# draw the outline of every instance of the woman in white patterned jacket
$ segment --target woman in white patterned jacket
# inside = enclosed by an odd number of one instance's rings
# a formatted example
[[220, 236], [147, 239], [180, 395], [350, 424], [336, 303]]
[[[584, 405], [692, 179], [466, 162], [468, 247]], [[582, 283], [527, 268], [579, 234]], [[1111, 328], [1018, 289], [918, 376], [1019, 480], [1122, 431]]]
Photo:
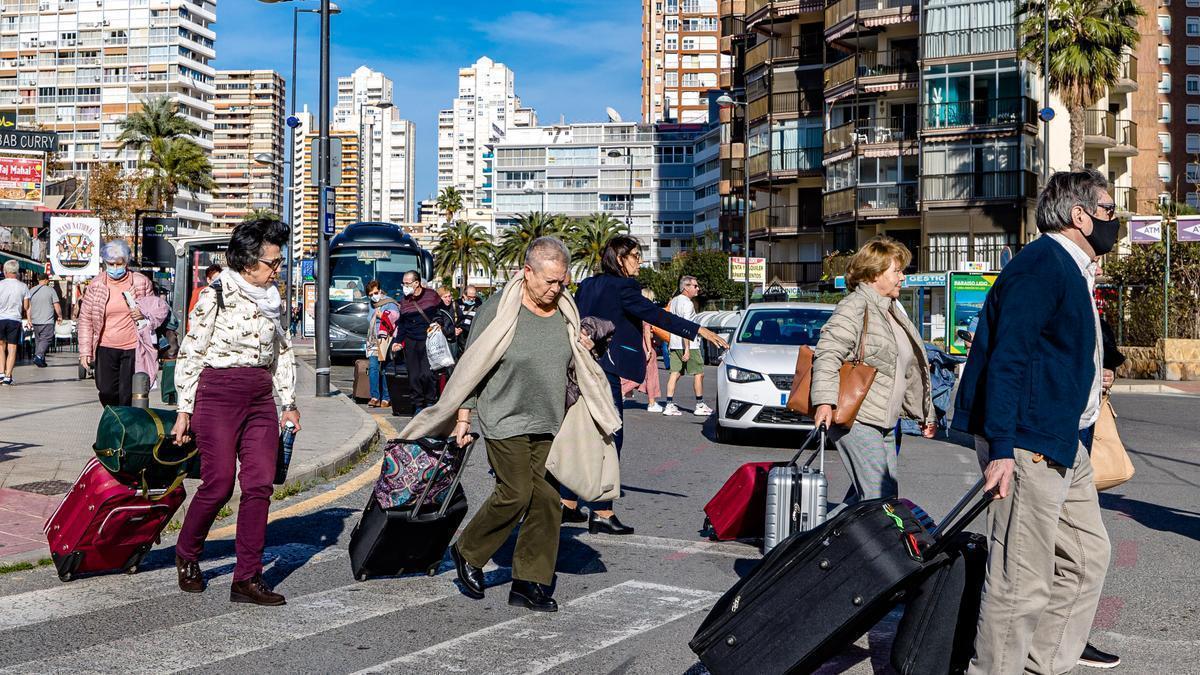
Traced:
[[[218, 512], [233, 492], [236, 464], [240, 463], [241, 496], [237, 520], [236, 559], [230, 601], [267, 605], [285, 605], [285, 599], [262, 581], [261, 563], [281, 425], [291, 421], [299, 431], [299, 415], [295, 403], [295, 355], [280, 315], [281, 297], [275, 284], [283, 258], [280, 248], [288, 241], [289, 229], [276, 219], [253, 219], [239, 224], [233, 231], [226, 256], [228, 268], [203, 291], [191, 314], [189, 330], [180, 347], [176, 376], [179, 415], [173, 431], [177, 442], [183, 442], [194, 428], [201, 459], [202, 483], [188, 509], [175, 551], [180, 590], [201, 593], [206, 587], [198, 562], [208, 532]], [[278, 394], [282, 404], [282, 417], [277, 413], [273, 395]]]

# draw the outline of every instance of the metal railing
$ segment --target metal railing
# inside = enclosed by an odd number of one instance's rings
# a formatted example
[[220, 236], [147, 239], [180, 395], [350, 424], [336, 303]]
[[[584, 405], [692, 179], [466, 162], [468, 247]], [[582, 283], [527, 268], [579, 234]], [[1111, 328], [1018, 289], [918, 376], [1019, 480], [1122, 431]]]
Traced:
[[825, 26], [830, 27], [860, 12], [872, 12], [917, 5], [916, 0], [841, 0], [825, 9]]
[[814, 262], [767, 262], [767, 280], [778, 278], [786, 283], [813, 283], [820, 282], [822, 277], [822, 261]]
[[1006, 247], [1014, 255], [1021, 249], [1022, 245], [1014, 242], [987, 242], [962, 245], [922, 246], [913, 251], [914, 261], [919, 261], [920, 270], [926, 272], [937, 272], [956, 271], [965, 269], [967, 261], [980, 261], [987, 262], [992, 270], [1000, 270], [1001, 255]]
[[969, 55], [1013, 51], [1017, 48], [1017, 24], [1002, 25], [940, 32], [930, 32], [923, 35], [924, 47], [923, 58], [928, 59], [945, 58]]
[[917, 70], [917, 54], [910, 50], [888, 50], [882, 51], [862, 50], [826, 68], [825, 73], [825, 89], [839, 86], [855, 78], [890, 76], [915, 75]]
[[821, 97], [818, 92], [798, 91], [776, 92], [770, 96], [752, 100], [748, 107], [748, 115], [751, 120], [759, 119], [769, 114], [799, 114], [803, 115], [818, 114], [821, 109]]
[[1125, 80], [1136, 81], [1137, 77], [1138, 61], [1137, 57], [1132, 54], [1125, 54], [1120, 63], [1118, 74], [1118, 79]]
[[827, 193], [823, 197], [823, 215], [827, 217], [831, 216], [852, 213], [854, 210], [855, 196], [855, 189], [853, 187]]
[[916, 140], [918, 123], [913, 118], [897, 117], [889, 117], [872, 120], [862, 120], [848, 122], [826, 131], [824, 148], [827, 155], [839, 151], [857, 142], [864, 145], [889, 143]]
[[916, 182], [875, 186], [862, 186], [858, 188], [858, 197], [859, 211], [888, 210], [904, 211], [915, 209], [917, 204], [917, 187]]
[[1137, 138], [1137, 124], [1131, 120], [1117, 120], [1116, 127], [1116, 138], [1118, 145], [1126, 146], [1137, 148], [1138, 143]]
[[821, 170], [822, 148], [793, 148], [760, 153], [750, 157], [749, 172], [751, 176], [755, 176], [767, 173], [768, 169], [773, 173]]
[[1013, 170], [1009, 171], [984, 171], [939, 175], [922, 175], [921, 188], [922, 199], [926, 202], [939, 201], [966, 201], [1031, 198], [1036, 196], [1037, 184], [1037, 175], [1030, 171]]
[[1114, 186], [1111, 191], [1118, 212], [1137, 213], [1138, 192], [1136, 188], [1132, 187]]
[[1037, 122], [1036, 102], [1028, 97], [1005, 97], [1007, 98], [981, 99], [922, 104], [923, 129], [927, 130], [979, 126], [1012, 125]]
[[815, 34], [795, 35], [785, 39], [765, 40], [747, 50], [745, 58], [745, 71], [749, 71], [773, 59], [778, 60], [798, 60], [805, 64], [818, 64], [822, 61], [824, 42], [822, 36]]
[[1097, 136], [1116, 141], [1116, 119], [1114, 114], [1108, 111], [1090, 109], [1085, 111], [1084, 122], [1084, 132], [1085, 136]]

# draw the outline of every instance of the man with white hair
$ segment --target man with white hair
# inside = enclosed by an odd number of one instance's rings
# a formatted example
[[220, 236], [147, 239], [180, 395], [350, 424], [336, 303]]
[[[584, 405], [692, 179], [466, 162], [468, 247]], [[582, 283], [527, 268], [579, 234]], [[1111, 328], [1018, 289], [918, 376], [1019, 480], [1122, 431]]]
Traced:
[[21, 341], [22, 331], [23, 306], [25, 295], [28, 290], [27, 286], [17, 278], [19, 271], [19, 262], [10, 259], [3, 265], [4, 279], [0, 283], [0, 385], [12, 385], [18, 347]]
[[[695, 405], [692, 413], [697, 416], [709, 416], [713, 411], [703, 402], [703, 390], [704, 362], [700, 350], [700, 342], [698, 337], [691, 340], [672, 334], [669, 341], [670, 353], [669, 369], [670, 373], [667, 389], [667, 403], [662, 414], [669, 416], [678, 416], [682, 414], [674, 401], [675, 387], [681, 377], [687, 375], [693, 376], [694, 383]], [[693, 321], [696, 314], [695, 306], [693, 300], [701, 290], [698, 281], [695, 276], [685, 275], [679, 280], [679, 294], [670, 302], [668, 310], [673, 314], [689, 321]]]

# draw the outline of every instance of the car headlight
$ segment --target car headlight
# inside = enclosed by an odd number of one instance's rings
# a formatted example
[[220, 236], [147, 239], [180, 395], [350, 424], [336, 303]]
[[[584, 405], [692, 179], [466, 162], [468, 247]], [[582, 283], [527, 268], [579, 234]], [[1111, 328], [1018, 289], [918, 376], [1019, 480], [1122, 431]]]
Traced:
[[726, 365], [726, 371], [727, 377], [731, 382], [742, 383], [746, 383], [763, 380], [763, 377], [760, 373], [736, 367], [731, 365]]
[[331, 323], [329, 326], [329, 331], [331, 339], [342, 340], [348, 339], [354, 337], [351, 333]]

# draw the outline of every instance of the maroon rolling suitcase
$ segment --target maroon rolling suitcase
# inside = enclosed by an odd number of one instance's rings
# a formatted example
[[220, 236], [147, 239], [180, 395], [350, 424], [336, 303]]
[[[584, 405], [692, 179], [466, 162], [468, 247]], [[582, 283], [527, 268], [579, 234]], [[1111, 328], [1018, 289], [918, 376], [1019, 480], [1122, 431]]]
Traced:
[[186, 493], [182, 485], [169, 492], [152, 490], [147, 494], [118, 482], [96, 459], [91, 459], [77, 481], [44, 526], [53, 561], [63, 582], [85, 573], [122, 570], [134, 574], [142, 560], [159, 538], [162, 531], [184, 501]]
[[739, 467], [705, 506], [706, 526], [711, 538], [721, 540], [762, 537], [764, 533], [764, 523], [768, 477], [774, 462], [751, 462]]

